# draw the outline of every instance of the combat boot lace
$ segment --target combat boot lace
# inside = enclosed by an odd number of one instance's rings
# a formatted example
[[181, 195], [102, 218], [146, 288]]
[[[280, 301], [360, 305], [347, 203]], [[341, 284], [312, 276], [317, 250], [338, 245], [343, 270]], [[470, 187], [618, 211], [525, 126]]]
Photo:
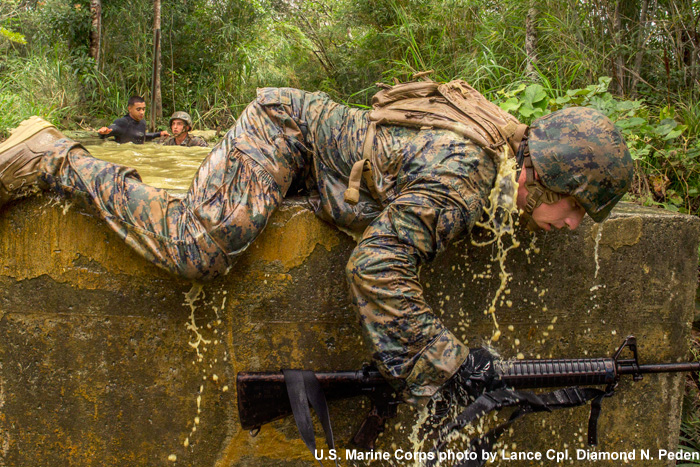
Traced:
[[33, 116], [23, 122], [12, 131], [9, 139], [0, 145], [0, 208], [9, 201], [28, 196], [39, 191], [38, 183], [40, 174], [39, 169], [42, 156], [52, 149], [56, 141], [66, 138], [52, 124], [37, 116]]

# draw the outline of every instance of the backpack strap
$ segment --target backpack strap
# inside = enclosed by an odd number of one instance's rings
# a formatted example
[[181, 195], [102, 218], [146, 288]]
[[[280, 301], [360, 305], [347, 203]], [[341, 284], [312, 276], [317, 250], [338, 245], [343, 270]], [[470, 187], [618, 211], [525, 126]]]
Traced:
[[344, 193], [344, 198], [345, 202], [351, 205], [355, 205], [359, 202], [361, 181], [363, 178], [374, 199], [380, 201], [374, 178], [370, 161], [372, 156], [374, 142], [376, 134], [376, 128], [377, 122], [373, 121], [369, 124], [364, 140], [362, 150], [362, 158], [353, 164], [348, 182], [348, 187]]
[[[528, 127], [487, 99], [463, 80], [457, 80], [442, 84], [430, 80], [409, 82], [392, 86], [376, 83], [382, 90], [376, 93], [372, 99], [373, 110], [369, 114], [370, 123], [363, 143], [362, 158], [353, 165], [344, 198], [348, 204], [355, 205], [359, 200], [362, 179], [376, 201], [382, 202], [375, 183], [371, 165], [377, 125], [394, 125], [420, 129], [440, 129], [452, 131], [476, 144], [497, 163], [505, 150], [515, 155]], [[426, 73], [416, 74], [415, 78], [423, 77]]]

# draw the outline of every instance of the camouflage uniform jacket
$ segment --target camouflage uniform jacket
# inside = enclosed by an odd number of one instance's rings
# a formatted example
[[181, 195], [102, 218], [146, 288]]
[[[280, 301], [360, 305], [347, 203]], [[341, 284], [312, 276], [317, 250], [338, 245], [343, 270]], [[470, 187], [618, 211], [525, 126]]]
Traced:
[[[347, 263], [346, 273], [354, 304], [358, 309], [364, 333], [375, 350], [374, 357], [384, 374], [399, 381], [406, 399], [415, 400], [432, 395], [455, 373], [468, 354], [468, 348], [440, 322], [424, 299], [418, 275], [420, 265], [431, 260], [446, 248], [450, 241], [470, 230], [480, 217], [496, 176], [495, 163], [478, 146], [448, 130], [421, 130], [395, 126], [378, 126], [374, 141], [371, 162], [379, 199], [374, 199], [363, 182], [358, 205], [350, 206], [343, 198], [352, 164], [362, 157], [362, 147], [369, 124], [368, 112], [333, 103], [322, 93], [307, 93], [303, 101], [296, 102], [296, 91], [266, 88], [259, 90], [257, 104], [273, 107], [282, 104], [295, 121], [282, 121], [286, 139], [300, 143], [311, 157], [296, 160], [309, 173], [307, 180], [319, 193], [311, 199], [318, 216], [334, 224], [362, 233], [362, 238]], [[264, 166], [269, 165], [269, 158], [261, 158], [253, 151], [250, 156]]]
[[176, 141], [176, 137], [174, 136], [167, 137], [162, 143], [165, 146], [171, 146], [176, 145], [190, 147], [196, 146], [201, 147], [207, 147], [208, 145], [206, 141], [202, 137], [191, 135], [188, 133], [184, 140], [179, 144]]

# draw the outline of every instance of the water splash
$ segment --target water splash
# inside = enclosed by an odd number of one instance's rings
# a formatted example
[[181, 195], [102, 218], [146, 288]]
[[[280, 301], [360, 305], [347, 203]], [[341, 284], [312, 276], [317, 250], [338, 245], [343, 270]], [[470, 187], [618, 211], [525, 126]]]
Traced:
[[597, 279], [600, 267], [599, 260], [599, 246], [602, 235], [603, 227], [603, 223], [595, 224], [596, 230], [595, 242], [594, 249], [594, 254], [595, 266], [596, 266], [594, 278]]
[[482, 243], [472, 239], [472, 245], [479, 246], [496, 245], [496, 249], [492, 260], [499, 264], [499, 275], [500, 283], [489, 306], [483, 313], [492, 316], [495, 330], [490, 340], [495, 343], [500, 338], [501, 334], [495, 312], [498, 301], [507, 288], [508, 283], [512, 278], [512, 274], [508, 273], [505, 266], [505, 262], [509, 251], [520, 246], [520, 243], [515, 236], [520, 214], [517, 204], [517, 194], [518, 184], [516, 178], [517, 164], [514, 158], [509, 158], [507, 148], [499, 157], [497, 163], [498, 171], [494, 185], [484, 209], [486, 220], [477, 222], [476, 225], [486, 230], [490, 238]]
[[[203, 303], [205, 295], [201, 284], [193, 284], [191, 288], [185, 295], [184, 304], [190, 308], [189, 320], [185, 324], [186, 328], [192, 333], [192, 338], [187, 343], [196, 353], [196, 359], [192, 363], [196, 367], [198, 363], [202, 365], [202, 382], [198, 388], [196, 400], [196, 413], [192, 421], [192, 426], [189, 434], [182, 443], [184, 448], [190, 447], [191, 441], [202, 421], [201, 416], [203, 410], [202, 406], [206, 383], [211, 382], [218, 386], [224, 381], [214, 371], [214, 365], [218, 363], [218, 359], [213, 357], [206, 346], [212, 344], [217, 347], [220, 343], [218, 326], [222, 324], [220, 312], [224, 310], [226, 305], [226, 290], [223, 291], [223, 298], [218, 306], [212, 302], [216, 297], [209, 303]], [[195, 313], [199, 305], [210, 305], [215, 315], [214, 320], [203, 327], [198, 326], [195, 317]], [[168, 456], [168, 461], [177, 462], [177, 455], [173, 453]], [[224, 385], [221, 389], [222, 393], [228, 391], [228, 386]], [[203, 333], [208, 333], [213, 336], [207, 339]], [[205, 355], [210, 355], [209, 361], [205, 360]], [[223, 361], [227, 361], [228, 357], [224, 356]]]

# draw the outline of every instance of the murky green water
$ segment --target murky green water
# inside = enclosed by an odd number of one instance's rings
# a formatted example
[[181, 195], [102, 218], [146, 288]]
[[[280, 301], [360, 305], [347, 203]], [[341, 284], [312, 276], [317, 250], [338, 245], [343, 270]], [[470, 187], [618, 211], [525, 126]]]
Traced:
[[143, 181], [147, 184], [166, 189], [177, 194], [183, 194], [188, 190], [195, 172], [212, 148], [169, 146], [163, 146], [159, 144], [149, 143], [138, 145], [132, 143], [120, 144], [110, 141], [99, 144], [87, 142], [84, 142], [86, 148], [93, 156], [108, 161], [135, 168], [139, 173]]

